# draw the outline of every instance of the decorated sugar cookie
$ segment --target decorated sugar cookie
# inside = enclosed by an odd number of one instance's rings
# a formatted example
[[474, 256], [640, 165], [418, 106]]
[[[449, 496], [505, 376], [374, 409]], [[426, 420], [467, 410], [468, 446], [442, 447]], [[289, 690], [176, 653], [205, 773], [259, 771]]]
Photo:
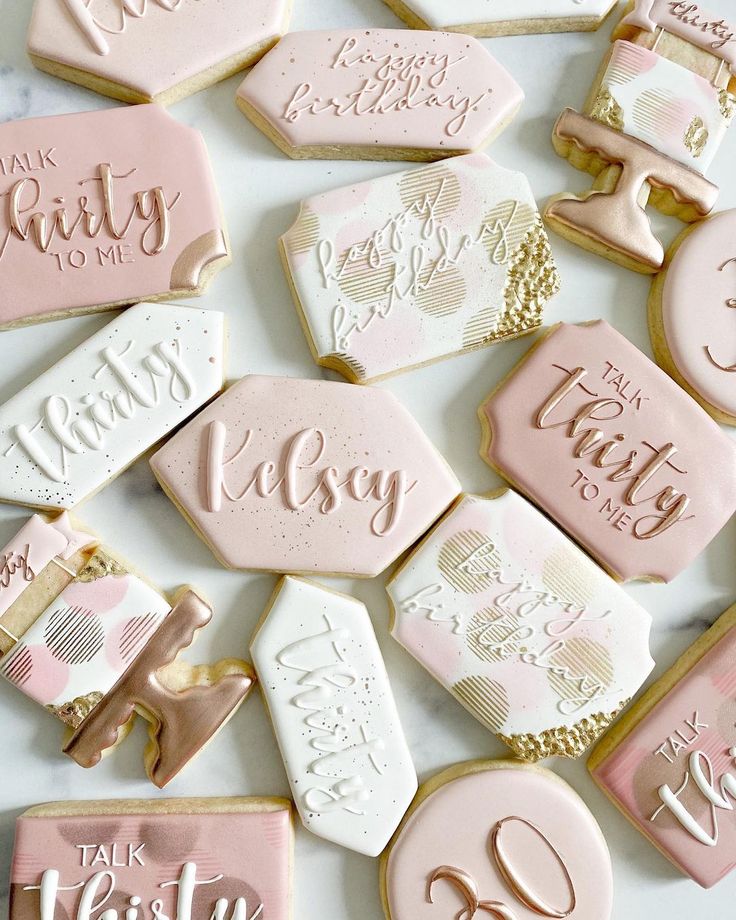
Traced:
[[617, 0], [503, 0], [465, 0], [461, 5], [449, 0], [384, 0], [393, 11], [413, 28], [452, 31], [483, 37], [516, 34], [596, 30], [615, 4]]
[[151, 917], [234, 918], [241, 920], [290, 920], [293, 843], [290, 802], [274, 798], [191, 798], [183, 799], [81, 801], [52, 803], [31, 808], [17, 819], [10, 883], [9, 920], [52, 920], [56, 918], [119, 917], [134, 920]]
[[355, 599], [303, 579], [283, 577], [251, 641], [251, 652], [279, 744], [297, 809], [305, 826], [317, 835], [369, 856], [378, 856], [394, 832], [417, 790], [416, 774], [398, 715], [386, 670], [366, 607]]
[[476, 39], [447, 33], [432, 34], [386, 29], [291, 32], [254, 67], [238, 90], [237, 101], [244, 114], [283, 151], [293, 158], [435, 160], [479, 150], [503, 130], [515, 115], [524, 97], [521, 89], [510, 75]]
[[720, 422], [736, 425], [736, 209], [718, 214], [683, 233], [675, 242], [668, 256], [664, 271], [654, 280], [649, 301], [650, 334], [658, 362], [672, 376]]
[[282, 256], [305, 332], [317, 362], [361, 383], [526, 333], [540, 326], [545, 303], [559, 290], [560, 280], [528, 181], [522, 174], [499, 167], [483, 154], [473, 154], [329, 192], [303, 201], [297, 221], [281, 239]]
[[[175, 121], [159, 106], [140, 106], [8, 122], [0, 126], [0, 329], [118, 307], [145, 300], [163, 300], [201, 295], [214, 275], [230, 261], [226, 233], [205, 145], [200, 133]], [[50, 0], [63, 8], [65, 0]]]
[[639, 688], [654, 665], [649, 652], [650, 616], [535, 508], [508, 489], [487, 497], [464, 495], [404, 563], [387, 586], [392, 605], [391, 634], [486, 727], [512, 748], [516, 756], [532, 762], [553, 755], [577, 757], [600, 735]]
[[300, 574], [320, 573], [372, 577], [378, 575], [426, 531], [459, 493], [459, 483], [408, 411], [386, 390], [332, 382], [251, 375], [230, 387], [155, 454], [150, 463], [161, 485], [219, 559], [228, 567]]
[[629, 711], [592, 753], [588, 766], [595, 781], [630, 821], [683, 873], [707, 889], [723, 879], [736, 866], [736, 825], [733, 802], [736, 791], [736, 712], [731, 684], [736, 656], [736, 607], [731, 607]]
[[592, 814], [572, 788], [550, 771], [511, 760], [469, 762], [449, 768], [424, 784], [381, 861], [381, 890], [387, 920], [435, 920], [439, 918], [466, 920], [488, 916], [492, 920], [537, 920], [541, 917], [575, 920], [609, 920], [612, 911], [613, 883], [610, 857], [603, 835]]
[[645, 210], [647, 204], [689, 223], [707, 216], [716, 204], [718, 188], [704, 177], [736, 113], [736, 80], [734, 74], [733, 31], [723, 17], [706, 13], [697, 4], [664, 0], [636, 0], [614, 34], [615, 40], [581, 115], [569, 108], [559, 118], [552, 135], [557, 153], [596, 178], [592, 191], [582, 195], [561, 194], [552, 199], [545, 212], [546, 222], [562, 235], [584, 247], [636, 271], [651, 273], [661, 269], [665, 255], [663, 245], [653, 232]]
[[707, 546], [736, 510], [736, 447], [718, 425], [680, 388], [632, 344], [602, 320], [577, 326], [562, 324], [553, 327], [485, 401], [479, 411], [484, 434], [481, 457], [530, 498], [619, 580], [642, 578], [669, 582]]
[[251, 0], [245, 8], [239, 0], [60, 0], [35, 0], [28, 36], [28, 53], [36, 67], [54, 75], [124, 101], [136, 103], [153, 101], [169, 104], [234, 74], [250, 65], [275, 44], [288, 27], [291, 0]]
[[0, 501], [50, 508], [72, 508], [127, 468], [133, 461], [168, 434], [222, 389], [225, 339], [224, 316], [218, 312], [143, 303], [131, 308], [82, 344], [0, 407]]

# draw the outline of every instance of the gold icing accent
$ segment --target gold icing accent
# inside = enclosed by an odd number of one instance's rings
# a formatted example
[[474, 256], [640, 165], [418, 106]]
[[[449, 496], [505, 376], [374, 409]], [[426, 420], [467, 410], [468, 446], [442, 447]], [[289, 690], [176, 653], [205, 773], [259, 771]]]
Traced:
[[718, 90], [718, 98], [720, 111], [723, 118], [730, 123], [736, 114], [736, 97], [723, 88]]
[[435, 219], [442, 221], [454, 213], [461, 199], [461, 190], [459, 181], [456, 175], [445, 166], [435, 165], [407, 173], [401, 180], [399, 186], [399, 195], [405, 208], [409, 208], [415, 205], [421, 206], [425, 201], [436, 202], [434, 209]]
[[498, 733], [508, 717], [510, 709], [506, 690], [499, 682], [483, 676], [465, 677], [453, 685], [452, 691], [468, 710], [487, 726], [493, 733]]
[[108, 576], [121, 577], [129, 573], [124, 566], [103, 551], [97, 551], [89, 560], [85, 566], [80, 570], [76, 577], [76, 581], [85, 583], [94, 581]]
[[288, 233], [287, 240], [289, 252], [299, 254], [309, 251], [317, 242], [319, 238], [319, 216], [307, 206], [303, 206], [296, 222]]
[[[433, 279], [434, 265], [429, 265], [419, 275], [420, 287], [416, 299], [416, 305], [421, 311], [434, 317], [443, 317], [457, 312], [464, 304], [467, 293], [464, 279], [458, 268], [454, 266], [448, 268], [442, 272], [435, 273]], [[432, 277], [431, 285], [428, 283]]]
[[207, 265], [218, 260], [228, 257], [229, 253], [224, 235], [221, 230], [212, 230], [200, 236], [187, 246], [178, 257], [172, 268], [170, 279], [170, 290], [175, 291], [195, 290], [201, 285], [201, 276]]
[[684, 143], [687, 148], [695, 158], [700, 157], [704, 151], [708, 142], [709, 134], [704, 124], [703, 120], [699, 117], [694, 117], [684, 135]]
[[612, 713], [597, 713], [581, 720], [570, 727], [559, 727], [546, 730], [537, 735], [527, 734], [506, 736], [498, 734], [498, 738], [508, 745], [519, 759], [532, 763], [553, 756], [560, 756], [574, 759], [583, 755], [590, 745], [594, 743], [607, 729], [628, 702], [627, 699]]
[[388, 249], [381, 246], [379, 250], [381, 262], [380, 266], [376, 267], [371, 265], [367, 257], [362, 257], [360, 261], [347, 263], [346, 258], [350, 248], [344, 250], [340, 255], [338, 264], [346, 266], [337, 279], [340, 291], [357, 304], [373, 304], [387, 301], [388, 297], [387, 291], [395, 279], [396, 271], [396, 266], [392, 255]]
[[542, 577], [545, 587], [560, 597], [581, 607], [585, 607], [592, 599], [596, 593], [598, 578], [593, 572], [579, 565], [577, 556], [572, 550], [562, 546], [545, 559], [542, 568]]
[[486, 235], [483, 240], [483, 245], [494, 265], [502, 265], [508, 263], [514, 252], [521, 244], [525, 236], [535, 219], [535, 211], [530, 205], [516, 200], [508, 200], [497, 203], [485, 216], [482, 224], [490, 228], [495, 231]]
[[538, 216], [511, 258], [504, 294], [506, 310], [497, 328], [496, 337], [516, 335], [541, 325], [544, 304], [559, 291], [561, 282], [551, 251], [549, 240], [540, 217]]
[[624, 110], [607, 88], [601, 88], [594, 102], [590, 112], [590, 117], [606, 125], [612, 129], [618, 131], [623, 132], [624, 128]]
[[46, 707], [49, 711], [67, 725], [74, 729], [78, 728], [87, 717], [103, 698], [103, 694], [98, 691], [93, 691], [85, 695], [80, 696], [71, 701], [58, 706], [50, 705]]
[[487, 534], [476, 530], [459, 531], [443, 543], [438, 555], [438, 569], [449, 584], [455, 589], [466, 594], [473, 594], [486, 590], [494, 584], [494, 572], [499, 570], [501, 563], [500, 556]]

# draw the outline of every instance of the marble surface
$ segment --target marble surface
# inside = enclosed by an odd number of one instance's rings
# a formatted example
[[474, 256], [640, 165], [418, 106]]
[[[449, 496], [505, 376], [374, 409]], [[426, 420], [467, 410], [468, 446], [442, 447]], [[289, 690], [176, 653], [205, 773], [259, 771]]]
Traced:
[[[227, 312], [230, 326], [230, 378], [253, 372], [320, 377], [302, 334], [277, 255], [276, 239], [291, 224], [301, 197], [397, 170], [396, 163], [290, 162], [235, 109], [237, 77], [173, 106], [172, 114], [204, 132], [222, 195], [232, 241], [233, 266], [220, 275], [198, 304]], [[214, 602], [218, 616], [188, 658], [246, 654], [248, 639], [273, 588], [273, 577], [223, 571], [156, 485], [145, 458], [79, 510], [79, 516], [167, 590], [187, 581], [202, 588]], [[141, 726], [113, 757], [86, 773], [61, 755], [59, 725], [8, 685], [0, 684], [0, 707], [3, 742], [0, 757], [0, 910], [4, 915], [14, 819], [30, 804], [53, 799], [160, 796], [143, 778], [141, 758], [146, 736]], [[597, 34], [517, 37], [491, 40], [487, 44], [521, 83], [528, 97], [518, 118], [490, 150], [498, 162], [526, 170], [539, 202], [560, 190], [588, 188], [587, 178], [554, 155], [549, 139], [553, 121], [564, 105], [581, 106], [607, 46], [610, 22]], [[415, 415], [470, 491], [487, 491], [499, 482], [478, 457], [477, 405], [526, 350], [530, 340], [520, 340], [400, 376], [385, 383]], [[614, 920], [676, 920], [733, 915], [736, 874], [708, 893], [681, 877], [596, 790], [581, 763], [555, 763], [554, 768], [576, 787], [601, 823], [612, 851], [616, 888]], [[334, 581], [338, 589], [352, 591], [369, 607], [385, 657], [420, 780], [464, 759], [503, 755], [505, 750], [389, 637], [383, 579], [367, 582]], [[732, 520], [705, 553], [670, 586], [636, 585], [626, 588], [654, 617], [653, 651], [659, 673], [736, 598], [736, 520]], [[255, 694], [215, 742], [165, 791], [169, 795], [287, 794], [287, 782], [261, 699]], [[553, 235], [552, 242], [563, 280], [563, 291], [548, 311], [548, 320], [582, 321], [602, 316], [650, 354], [645, 307], [649, 281], [591, 256]], [[314, 838], [299, 827], [297, 843], [295, 919], [310, 920], [380, 920], [376, 862]], [[0, 0], [0, 120], [87, 110], [115, 104], [109, 100], [34, 71], [23, 51], [31, 0]], [[110, 319], [102, 314], [0, 334], [0, 402], [4, 400]], [[293, 28], [400, 25], [381, 0], [295, 0]], [[736, 131], [732, 131], [710, 174], [723, 187], [719, 207], [736, 207]], [[27, 516], [20, 508], [0, 508], [0, 546]], [[681, 225], [655, 215], [655, 226], [670, 239]], [[733, 0], [710, 0], [709, 7], [732, 12]]]

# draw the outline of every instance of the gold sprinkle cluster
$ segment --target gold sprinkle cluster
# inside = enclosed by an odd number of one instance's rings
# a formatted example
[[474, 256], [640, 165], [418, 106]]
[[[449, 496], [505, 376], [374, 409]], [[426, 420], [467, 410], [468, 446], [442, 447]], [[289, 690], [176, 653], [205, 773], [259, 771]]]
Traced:
[[525, 734], [506, 736], [499, 734], [498, 738], [508, 745], [519, 759], [533, 763], [552, 756], [560, 756], [574, 759], [579, 757], [604, 733], [626, 704], [624, 701], [618, 709], [610, 713], [598, 713], [584, 719], [570, 727], [559, 727], [547, 730], [537, 735]]

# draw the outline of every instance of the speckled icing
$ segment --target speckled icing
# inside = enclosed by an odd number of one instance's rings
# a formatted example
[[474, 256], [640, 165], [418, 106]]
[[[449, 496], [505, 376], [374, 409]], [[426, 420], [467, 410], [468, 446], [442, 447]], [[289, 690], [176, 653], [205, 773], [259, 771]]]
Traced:
[[214, 264], [226, 264], [228, 252], [218, 199], [203, 140], [198, 132], [173, 120], [161, 107], [151, 105], [16, 121], [0, 125], [0, 325], [38, 321], [58, 313], [86, 312], [109, 305], [133, 303], [148, 298], [195, 294]]
[[666, 270], [661, 297], [662, 320], [667, 349], [677, 370], [693, 390], [712, 407], [731, 416], [736, 416], [736, 277], [736, 210], [729, 210], [699, 224], [683, 238]]
[[[717, 884], [736, 864], [736, 823], [733, 812], [736, 795], [736, 705], [734, 701], [734, 675], [736, 671], [736, 629], [732, 626], [720, 641], [703, 656], [592, 771], [594, 779], [632, 821], [683, 872], [705, 888]], [[677, 676], [668, 673], [662, 679], [663, 683]]]
[[28, 52], [46, 61], [63, 65], [123, 87], [140, 101], [153, 99], [193, 78], [200, 78], [193, 90], [214, 82], [205, 72], [222, 69], [219, 79], [247, 66], [275, 43], [287, 27], [290, 0], [252, 0], [244, 7], [241, 0], [36, 0], [28, 35]]
[[417, 790], [416, 774], [398, 715], [389, 680], [368, 612], [361, 602], [305, 580], [287, 577], [281, 580], [271, 607], [251, 641], [251, 652], [279, 744], [295, 802], [304, 825], [316, 835], [370, 856], [378, 856], [396, 829]]
[[611, 56], [589, 115], [611, 127], [648, 144], [668, 156], [701, 173], [706, 172], [716, 154], [736, 112], [736, 98], [687, 68], [642, 46], [625, 41], [616, 41], [613, 46]]
[[253, 375], [243, 378], [220, 396], [154, 455], [150, 463], [158, 479], [225, 565], [236, 568], [299, 573], [330, 573], [373, 577], [381, 572], [426, 531], [460, 491], [456, 478], [409, 413], [389, 391], [340, 383]]
[[71, 814], [58, 817], [40, 817], [31, 810], [17, 820], [11, 877], [9, 920], [51, 920], [55, 917], [80, 918], [96, 915], [95, 909], [85, 909], [85, 904], [104, 904], [103, 915], [130, 916], [131, 898], [141, 917], [235, 917], [245, 920], [289, 920], [292, 836], [289, 803], [280, 800], [214, 799], [174, 800], [80, 803], [103, 813], [84, 813], [70, 805]]
[[[601, 830], [581, 799], [569, 786], [549, 771], [506, 761], [469, 763], [465, 769], [474, 771], [452, 778], [437, 777], [428, 784], [441, 783], [412, 812], [386, 854], [385, 885], [389, 920], [431, 920], [469, 916], [533, 920], [543, 917], [563, 917], [575, 920], [609, 920], [612, 908], [612, 874], [610, 858]], [[497, 913], [482, 904], [496, 903]]]
[[486, 460], [531, 498], [611, 572], [623, 580], [644, 576], [670, 581], [702, 551], [736, 510], [736, 450], [732, 441], [689, 396], [626, 339], [602, 320], [580, 326], [561, 324], [553, 328], [481, 406], [481, 419], [491, 432], [481, 452]]
[[614, 0], [499, 0], [463, 0], [462, 4], [448, 0], [404, 0], [406, 7], [432, 29], [447, 28], [451, 30], [458, 28], [472, 33], [472, 27], [502, 22], [519, 23], [530, 21], [545, 23], [550, 20], [563, 20], [579, 21], [585, 19], [599, 20], [607, 14], [614, 4]]
[[224, 316], [219, 312], [144, 303], [131, 308], [91, 337], [0, 407], [0, 500], [33, 506], [71, 508], [119, 473], [217, 393], [222, 388], [224, 355]]
[[469, 152], [480, 148], [516, 113], [524, 94], [510, 75], [476, 39], [455, 34], [416, 32], [405, 30], [369, 29], [298, 32], [289, 34], [255, 66], [238, 90], [238, 98], [253, 107], [291, 148], [334, 147], [372, 147], [439, 151], [438, 155]]
[[523, 174], [500, 168], [484, 154], [473, 154], [328, 192], [303, 201], [297, 221], [281, 239], [286, 264], [318, 363], [339, 367], [348, 378], [363, 382], [530, 331], [540, 326], [545, 302], [559, 290], [560, 280], [528, 181]]
[[393, 609], [392, 635], [480, 721], [524, 759], [535, 760], [553, 754], [580, 756], [639, 688], [655, 663], [649, 653], [650, 616], [537, 510], [512, 490], [493, 497], [464, 496], [420, 545], [387, 586]]

